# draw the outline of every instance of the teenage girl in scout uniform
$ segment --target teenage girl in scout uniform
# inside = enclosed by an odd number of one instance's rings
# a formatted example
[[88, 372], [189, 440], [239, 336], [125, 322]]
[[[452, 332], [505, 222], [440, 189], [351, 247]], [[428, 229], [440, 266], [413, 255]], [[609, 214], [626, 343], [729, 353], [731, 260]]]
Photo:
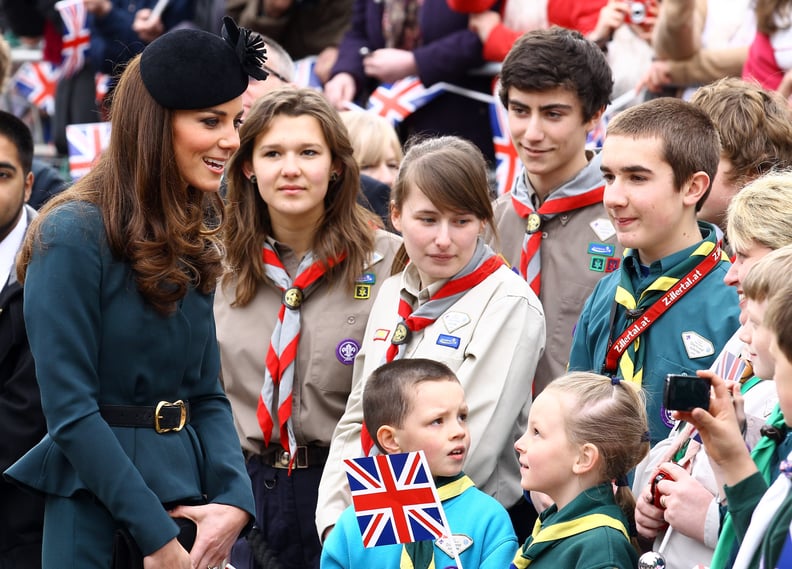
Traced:
[[[353, 363], [376, 291], [388, 275], [400, 241], [397, 236], [375, 228], [373, 215], [355, 204], [359, 188], [359, 171], [340, 116], [316, 91], [289, 87], [266, 94], [252, 107], [240, 131], [241, 147], [228, 166], [228, 195], [226, 243], [228, 269], [217, 292], [215, 307], [223, 382], [231, 403], [254, 489], [259, 533], [283, 567], [318, 567], [320, 546], [314, 523], [317, 490], [333, 430], [343, 412], [351, 387]], [[253, 568], [249, 543], [240, 541], [234, 549], [231, 562], [238, 569]]]
[[392, 222], [404, 239], [404, 251], [410, 264], [384, 284], [376, 300], [367, 325], [362, 350], [355, 363], [353, 390], [343, 417], [334, 433], [330, 456], [320, 488], [317, 524], [320, 534], [333, 525], [349, 501], [341, 458], [361, 455], [362, 395], [366, 379], [382, 363], [398, 358], [426, 358], [443, 362], [456, 373], [466, 392], [470, 409], [469, 422], [473, 443], [464, 469], [478, 486], [508, 508], [524, 503], [519, 486], [519, 467], [512, 445], [524, 430], [530, 403], [533, 373], [545, 345], [544, 320], [541, 304], [526, 282], [517, 275], [482, 241], [481, 234], [493, 218], [483, 157], [474, 145], [458, 137], [443, 137], [421, 141], [409, 148], [392, 191]]
[[629, 529], [634, 526], [633, 518], [635, 500], [627, 483], [627, 474], [649, 451], [648, 423], [642, 393], [628, 382], [584, 372], [575, 372], [554, 380], [535, 400], [531, 409], [527, 432], [513, 445], [519, 454], [522, 489], [548, 494], [554, 503], [540, 514], [531, 536], [518, 551], [510, 567], [514, 569], [560, 567], [634, 569], [638, 563], [637, 550]]

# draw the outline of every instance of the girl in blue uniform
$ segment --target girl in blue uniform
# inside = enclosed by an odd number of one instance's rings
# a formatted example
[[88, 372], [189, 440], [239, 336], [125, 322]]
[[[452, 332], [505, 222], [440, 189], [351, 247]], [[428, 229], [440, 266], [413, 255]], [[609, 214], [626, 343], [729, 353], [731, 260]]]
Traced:
[[649, 451], [648, 425], [642, 394], [630, 383], [578, 371], [556, 379], [537, 397], [531, 408], [527, 432], [515, 444], [521, 468], [521, 485], [525, 490], [544, 492], [555, 502], [540, 514], [532, 534], [516, 554], [510, 567], [514, 569], [555, 567], [575, 567], [579, 569], [630, 569], [637, 566], [637, 553], [632, 541], [635, 501], [627, 483], [627, 474]]

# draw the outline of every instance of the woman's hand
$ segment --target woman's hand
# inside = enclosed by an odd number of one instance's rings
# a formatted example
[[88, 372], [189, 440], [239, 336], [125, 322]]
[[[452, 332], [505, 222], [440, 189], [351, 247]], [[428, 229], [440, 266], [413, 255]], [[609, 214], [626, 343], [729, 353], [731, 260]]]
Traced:
[[355, 81], [352, 75], [348, 73], [342, 72], [332, 77], [324, 86], [324, 95], [333, 106], [338, 110], [348, 110], [348, 104], [351, 103], [355, 95], [356, 89]]
[[169, 512], [172, 517], [180, 517], [189, 519], [195, 522], [197, 526], [196, 540], [189, 555], [193, 568], [219, 567], [230, 555], [231, 548], [248, 522], [250, 517], [248, 513], [236, 507], [222, 504], [211, 503], [206, 505], [196, 506], [179, 506]]
[[629, 2], [625, 0], [610, 0], [600, 11], [599, 17], [596, 25], [593, 31], [588, 34], [588, 39], [596, 42], [607, 41], [611, 36], [615, 30], [625, 23], [626, 17], [629, 12]]
[[498, 26], [502, 21], [499, 13], [494, 11], [487, 11], [474, 14], [469, 15], [469, 29], [476, 33], [482, 43], [485, 43], [494, 28]]
[[149, 555], [144, 557], [144, 569], [192, 569], [190, 554], [183, 548], [175, 537], [158, 550]]
[[132, 29], [144, 43], [149, 43], [156, 39], [164, 33], [165, 29], [160, 17], [151, 17], [152, 9], [145, 8], [137, 11], [132, 25]]
[[391, 48], [378, 49], [365, 56], [363, 60], [363, 67], [366, 75], [377, 79], [382, 82], [391, 83], [408, 76], [417, 74], [418, 71], [414, 55], [411, 51]]

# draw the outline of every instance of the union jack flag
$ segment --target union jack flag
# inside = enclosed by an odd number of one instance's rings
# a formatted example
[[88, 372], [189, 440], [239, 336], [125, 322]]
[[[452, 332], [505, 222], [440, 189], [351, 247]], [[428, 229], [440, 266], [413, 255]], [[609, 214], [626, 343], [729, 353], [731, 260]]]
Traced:
[[367, 108], [388, 119], [396, 126], [414, 112], [419, 109], [444, 92], [443, 85], [436, 84], [429, 88], [425, 87], [417, 76], [409, 76], [392, 83], [379, 85], [370, 96]]
[[748, 365], [745, 359], [741, 358], [745, 345], [735, 334], [727, 343], [711, 367], [712, 371], [725, 380], [739, 381], [742, 377]]
[[63, 37], [61, 70], [65, 77], [71, 77], [83, 67], [86, 53], [90, 40], [90, 34], [87, 24], [86, 10], [82, 0], [61, 0], [54, 5], [61, 15], [66, 31]]
[[[489, 106], [489, 110], [496, 164], [496, 176], [497, 194], [501, 195], [510, 191], [519, 170], [520, 159], [510, 137], [507, 116], [507, 111], [499, 97], [495, 96]], [[497, 94], [497, 86], [495, 91]]]
[[68, 145], [70, 174], [75, 181], [85, 175], [91, 168], [101, 153], [108, 146], [111, 128], [109, 122], [94, 123], [72, 124], [66, 126], [66, 134]]
[[300, 59], [295, 62], [295, 78], [294, 82], [301, 87], [308, 87], [319, 90], [322, 90], [322, 84], [319, 78], [315, 73], [315, 68], [317, 57], [315, 56], [309, 56], [304, 58]]
[[375, 456], [344, 460], [354, 506], [364, 545], [368, 547], [435, 539], [450, 534], [444, 512], [422, 451], [407, 453]]
[[54, 114], [55, 93], [58, 77], [58, 70], [49, 62], [42, 61], [38, 62], [27, 62], [21, 65], [14, 76], [14, 88], [33, 105], [50, 115]]

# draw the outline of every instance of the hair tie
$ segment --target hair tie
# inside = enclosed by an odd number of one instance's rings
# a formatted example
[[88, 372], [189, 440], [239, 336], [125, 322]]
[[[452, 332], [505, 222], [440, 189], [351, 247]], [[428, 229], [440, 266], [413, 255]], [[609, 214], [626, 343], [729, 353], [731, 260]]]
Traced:
[[629, 486], [629, 482], [626, 474], [618, 476], [615, 480], [615, 483], [617, 487], [625, 487]]
[[650, 434], [649, 431], [645, 431], [641, 436], [640, 441], [643, 442], [650, 442], [651, 440]]
[[617, 376], [613, 376], [610, 378], [612, 386], [616, 386], [620, 384], [622, 380], [618, 377]]

